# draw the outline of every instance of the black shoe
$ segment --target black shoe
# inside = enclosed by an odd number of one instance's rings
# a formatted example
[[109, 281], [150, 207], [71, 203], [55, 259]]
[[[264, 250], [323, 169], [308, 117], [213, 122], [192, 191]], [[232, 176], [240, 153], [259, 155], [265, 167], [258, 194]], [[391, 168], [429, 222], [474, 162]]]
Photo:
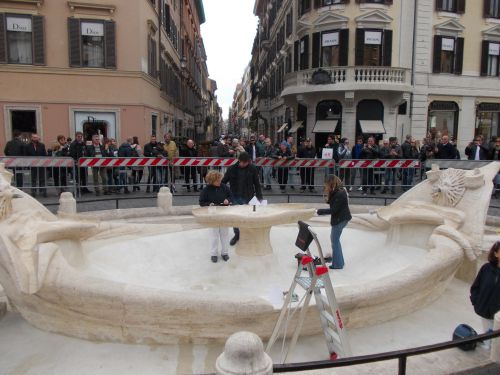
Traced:
[[229, 260], [229, 256], [226, 254], [227, 255], [222, 255], [222, 259], [227, 262]]
[[130, 194], [130, 190], [126, 189], [124, 191], [125, 194]]
[[218, 257], [216, 256], [211, 256], [211, 260], [213, 263], [217, 263], [218, 261]]
[[230, 245], [233, 246], [239, 241], [239, 236], [235, 235], [230, 241]]
[[331, 257], [324, 257], [325, 264], [326, 263], [331, 263], [333, 260], [333, 258]]
[[187, 187], [187, 192], [191, 192], [191, 191], [190, 187]]
[[381, 194], [386, 194], [387, 192], [386, 188], [385, 190], [384, 188], [381, 192]]
[[343, 267], [337, 267], [332, 264], [332, 265], [329, 266], [329, 269], [343, 269]]
[[151, 191], [149, 187], [146, 189], [146, 193], [150, 193], [150, 191]]
[[43, 194], [42, 194], [44, 198], [47, 198], [47, 192], [43, 192]]
[[196, 186], [194, 189], [194, 192], [198, 192], [198, 188]]

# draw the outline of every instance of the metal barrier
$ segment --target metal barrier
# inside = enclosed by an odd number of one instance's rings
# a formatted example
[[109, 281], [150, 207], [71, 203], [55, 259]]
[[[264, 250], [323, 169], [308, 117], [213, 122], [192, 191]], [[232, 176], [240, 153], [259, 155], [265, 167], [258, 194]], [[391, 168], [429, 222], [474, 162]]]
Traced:
[[450, 168], [465, 169], [472, 170], [470, 169], [480, 168], [487, 165], [492, 162], [492, 160], [486, 161], [464, 160], [432, 159], [428, 159], [425, 163], [425, 169], [431, 169], [432, 165], [437, 165], [441, 168]]
[[[75, 163], [72, 158], [60, 157], [29, 157], [17, 156], [15, 157], [0, 157], [0, 163], [4, 163], [6, 168], [10, 169], [14, 175], [14, 185], [21, 190], [29, 190], [33, 196], [39, 195], [46, 196], [49, 188], [54, 188], [59, 193], [69, 190], [76, 194], [75, 167]], [[25, 175], [29, 175], [28, 183], [25, 183]]]

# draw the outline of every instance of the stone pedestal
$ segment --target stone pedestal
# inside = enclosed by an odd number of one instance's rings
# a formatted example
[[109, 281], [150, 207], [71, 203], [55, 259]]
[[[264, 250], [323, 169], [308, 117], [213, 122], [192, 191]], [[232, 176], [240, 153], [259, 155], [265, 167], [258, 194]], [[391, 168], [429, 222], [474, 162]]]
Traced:
[[173, 197], [169, 188], [167, 187], [161, 187], [159, 193], [158, 192], [157, 203], [158, 207], [162, 209], [167, 213], [171, 212], [172, 207], [173, 203]]
[[[492, 361], [500, 364], [500, 338], [495, 338], [497, 339], [492, 339], [491, 352], [491, 359]], [[500, 312], [495, 315], [494, 322], [494, 330], [499, 330], [500, 328]]]
[[57, 213], [62, 216], [65, 215], [75, 215], [77, 212], [77, 206], [76, 201], [71, 192], [65, 192], [61, 194], [59, 201], [59, 208]]
[[217, 375], [268, 375], [273, 373], [273, 366], [272, 359], [264, 351], [262, 340], [256, 334], [249, 332], [239, 332], [232, 335], [226, 342], [224, 351], [217, 359], [215, 367]]
[[270, 240], [270, 233], [271, 227], [265, 227], [261, 228], [240, 228], [240, 239], [236, 245], [236, 254], [249, 257], [262, 256], [269, 255], [273, 253]]

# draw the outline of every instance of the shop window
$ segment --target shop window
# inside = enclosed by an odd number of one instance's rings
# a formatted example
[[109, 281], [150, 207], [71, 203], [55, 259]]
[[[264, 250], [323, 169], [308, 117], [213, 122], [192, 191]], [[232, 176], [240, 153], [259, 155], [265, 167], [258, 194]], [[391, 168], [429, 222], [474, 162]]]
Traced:
[[482, 135], [485, 140], [490, 140], [499, 136], [500, 109], [500, 103], [480, 103], [478, 106], [477, 119], [476, 123], [475, 136]]
[[116, 68], [115, 33], [115, 23], [112, 21], [84, 20], [72, 18], [68, 18], [69, 36], [70, 60], [70, 66], [75, 67], [108, 68]]
[[433, 69], [433, 73], [439, 73], [462, 74], [464, 46], [464, 39], [462, 38], [444, 36], [436, 35], [434, 38], [434, 46]]
[[439, 11], [457, 13], [464, 13], [465, 11], [465, 0], [436, 0], [436, 10]]
[[356, 65], [367, 66], [391, 66], [392, 56], [392, 30], [374, 30], [356, 29]]
[[429, 106], [428, 127], [428, 131], [434, 134], [438, 137], [445, 135], [455, 138], [457, 137], [458, 121], [458, 105], [454, 102], [433, 101]]
[[484, 3], [484, 10], [483, 8], [485, 18], [500, 18], [500, 0], [485, 0]]
[[37, 133], [36, 118], [36, 111], [32, 110], [10, 110], [11, 120], [11, 125], [12, 135], [16, 132], [21, 133], [21, 137], [24, 141], [28, 142], [31, 138], [31, 134]]
[[491, 42], [487, 41], [483, 41], [482, 46], [481, 71], [481, 76], [492, 76], [494, 77], [499, 76], [499, 63], [500, 47], [500, 43]]
[[0, 12], [0, 63], [45, 65], [44, 40], [44, 18], [40, 16], [18, 15], [4, 14]]

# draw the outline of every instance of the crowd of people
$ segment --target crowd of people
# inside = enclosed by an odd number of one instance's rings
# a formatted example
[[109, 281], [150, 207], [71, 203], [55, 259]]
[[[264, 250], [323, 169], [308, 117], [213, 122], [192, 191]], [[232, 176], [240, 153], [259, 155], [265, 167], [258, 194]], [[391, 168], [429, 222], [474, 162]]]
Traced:
[[[353, 146], [347, 137], [339, 139], [330, 134], [325, 145], [314, 145], [310, 138], [304, 138], [297, 142], [292, 135], [280, 142], [274, 142], [264, 135], [245, 137], [222, 136], [213, 142], [206, 141], [197, 144], [190, 139], [178, 145], [170, 133], [165, 134], [162, 141], [153, 134], [147, 143], [141, 146], [138, 137], [129, 137], [120, 146], [115, 139], [94, 135], [91, 140], [85, 140], [82, 132], [76, 132], [74, 141], [60, 134], [52, 147], [46, 148], [37, 134], [32, 134], [30, 143], [24, 143], [17, 131], [11, 141], [7, 142], [4, 150], [5, 156], [39, 156], [72, 157], [76, 162], [83, 157], [147, 157], [166, 158], [171, 161], [176, 157], [201, 157], [237, 158], [243, 153], [247, 153], [252, 163], [261, 157], [287, 160], [324, 158], [324, 150], [331, 149], [329, 156], [337, 162], [348, 159], [364, 159], [368, 160], [385, 159], [410, 159], [425, 162], [432, 159], [460, 159], [460, 153], [454, 140], [437, 132], [431, 132], [421, 142], [408, 135], [401, 144], [395, 136], [376, 142], [375, 136], [357, 137]], [[94, 191], [96, 195], [138, 191], [145, 187], [145, 192], [158, 192], [161, 186], [169, 186], [172, 190], [176, 189], [176, 180], [182, 178], [185, 191], [199, 191], [206, 183], [207, 167], [187, 166], [179, 168], [154, 167], [93, 167], [91, 173]], [[335, 173], [342, 179], [349, 192], [356, 185], [363, 194], [375, 194], [375, 190], [395, 194], [399, 179], [403, 191], [411, 187], [418, 169], [412, 168], [405, 169], [389, 168], [363, 170], [347, 168], [327, 169], [322, 177]], [[274, 185], [278, 185], [281, 192], [300, 186], [300, 192], [315, 192], [318, 172], [314, 167], [296, 168], [264, 166], [258, 169], [263, 190], [271, 190]], [[78, 167], [70, 168], [30, 168], [31, 190], [33, 195], [47, 195], [46, 180], [52, 176], [56, 188], [63, 193], [69, 186], [69, 178], [74, 179], [81, 195], [90, 193], [88, 168]], [[491, 139], [488, 143], [482, 136], [478, 136], [464, 149], [464, 155], [470, 160], [499, 160], [500, 138]], [[15, 173], [16, 186], [23, 188], [23, 173]]]

